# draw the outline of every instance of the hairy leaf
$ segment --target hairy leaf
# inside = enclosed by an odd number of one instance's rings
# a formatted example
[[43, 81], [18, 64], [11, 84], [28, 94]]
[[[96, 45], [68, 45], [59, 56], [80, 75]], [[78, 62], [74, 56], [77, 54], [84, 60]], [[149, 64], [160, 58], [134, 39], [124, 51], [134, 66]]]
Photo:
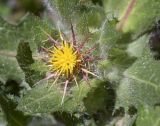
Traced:
[[117, 91], [117, 105], [122, 107], [126, 107], [130, 105], [134, 105], [134, 106], [138, 107], [142, 104], [147, 104], [151, 106], [160, 103], [160, 99], [159, 92], [160, 94], [159, 75], [159, 69], [158, 69], [160, 66], [159, 61], [155, 60], [152, 56], [147, 47], [146, 49], [141, 57], [125, 72], [125, 76], [126, 78], [122, 80], [118, 90]]
[[[155, 22], [158, 20], [159, 20], [160, 12], [159, 8], [160, 6], [160, 2], [156, 0], [145, 0], [141, 1], [137, 0], [129, 0], [125, 7], [126, 8], [121, 8], [120, 15], [120, 23], [118, 25], [118, 29], [120, 29], [125, 32], [133, 32], [137, 34], [143, 33], [143, 32], [148, 30], [153, 24]], [[125, 1], [127, 0], [122, 0]]]
[[[26, 93], [24, 97], [20, 100], [20, 102], [18, 106], [18, 109], [23, 111], [27, 113], [33, 113], [31, 114], [40, 113], [48, 113], [56, 111], [64, 111], [72, 113], [78, 111], [84, 111], [85, 108], [84, 108], [82, 100], [87, 94], [90, 90], [91, 89], [86, 83], [82, 83], [79, 85], [79, 89], [77, 86], [72, 87], [66, 94], [64, 103], [61, 106], [61, 102], [63, 93], [63, 88], [59, 85], [57, 84], [52, 85], [52, 84], [53, 82], [42, 81], [35, 87], [31, 90]], [[95, 86], [98, 83], [95, 81], [91, 81], [91, 85]], [[51, 84], [52, 86], [52, 88], [50, 90]], [[46, 103], [47, 101], [47, 105]]]
[[22, 126], [26, 125], [29, 118], [29, 116], [24, 116], [22, 112], [15, 110], [15, 104], [11, 101], [4, 95], [3, 95], [1, 91], [0, 98], [0, 102], [1, 100], [0, 104], [4, 113], [5, 113], [6, 121], [7, 119], [8, 126]]
[[33, 86], [34, 84], [35, 83], [41, 79], [44, 78], [44, 74], [42, 72], [42, 74], [36, 71], [31, 69], [30, 67], [34, 62], [33, 58], [32, 57], [32, 53], [30, 49], [29, 43], [25, 42], [20, 42], [18, 48], [17, 52], [17, 56], [16, 57], [19, 64], [22, 70], [24, 71], [25, 75], [26, 82], [30, 84], [30, 86]]
[[160, 110], [159, 106], [155, 107], [156, 108], [145, 106], [143, 107], [141, 107], [140, 111], [139, 111], [137, 120], [136, 121], [136, 125], [139, 126], [145, 126], [143, 125], [148, 126], [159, 126], [160, 124], [160, 117], [159, 119], [160, 115]]

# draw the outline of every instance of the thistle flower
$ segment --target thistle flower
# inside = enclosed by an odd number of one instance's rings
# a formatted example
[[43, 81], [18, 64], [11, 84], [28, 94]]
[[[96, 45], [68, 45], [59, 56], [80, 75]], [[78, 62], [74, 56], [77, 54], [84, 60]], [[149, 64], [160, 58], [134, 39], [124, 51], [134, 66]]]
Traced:
[[50, 88], [55, 84], [60, 77], [64, 77], [66, 81], [65, 82], [64, 90], [62, 99], [61, 104], [63, 104], [65, 95], [66, 93], [68, 82], [69, 84], [73, 79], [78, 86], [76, 78], [77, 75], [82, 75], [84, 80], [88, 82], [88, 74], [98, 77], [97, 75], [91, 72], [87, 69], [88, 65], [87, 65], [88, 63], [93, 61], [97, 59], [95, 58], [90, 56], [90, 52], [91, 54], [94, 49], [95, 51], [96, 46], [95, 46], [90, 49], [86, 51], [83, 51], [84, 46], [87, 40], [86, 40], [79, 45], [77, 43], [75, 37], [75, 35], [72, 24], [71, 25], [72, 35], [72, 39], [71, 43], [69, 40], [69, 42], [65, 40], [64, 39], [59, 29], [60, 40], [62, 40], [59, 42], [53, 39], [50, 35], [45, 32], [49, 38], [49, 39], [53, 44], [53, 48], [49, 49], [42, 47], [47, 53], [49, 57], [48, 63], [51, 71], [53, 74], [46, 78], [49, 79], [53, 77], [55, 78], [55, 79], [51, 87]]
[[76, 67], [80, 61], [80, 59], [78, 59], [78, 56], [76, 50], [72, 47], [74, 46], [70, 44], [65, 41], [64, 41], [61, 46], [57, 47], [54, 47], [52, 54], [49, 56], [51, 57], [50, 60], [51, 67], [53, 71], [57, 71], [59, 73], [64, 75], [68, 78], [70, 76], [74, 74], [74, 71]]

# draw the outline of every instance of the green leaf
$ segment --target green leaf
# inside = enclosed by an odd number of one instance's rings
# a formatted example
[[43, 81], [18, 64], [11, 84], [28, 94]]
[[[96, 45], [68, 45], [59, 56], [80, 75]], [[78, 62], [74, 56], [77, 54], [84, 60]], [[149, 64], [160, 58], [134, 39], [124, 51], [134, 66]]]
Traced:
[[16, 54], [19, 42], [22, 41], [26, 41], [30, 43], [32, 51], [36, 52], [36, 51], [40, 45], [42, 45], [41, 43], [44, 39], [45, 41], [47, 37], [42, 31], [42, 29], [40, 33], [41, 26], [42, 28], [43, 26], [43, 30], [50, 31], [47, 29], [52, 29], [50, 28], [49, 28], [45, 21], [40, 21], [39, 19], [32, 16], [28, 16], [26, 20], [20, 25], [16, 27], [9, 24], [4, 21], [5, 20], [0, 19], [0, 35], [1, 33], [0, 40], [0, 63], [0, 80], [5, 83], [6, 80], [11, 79], [20, 80], [24, 80], [24, 75], [21, 69], [20, 70], [16, 60], [15, 59]]
[[71, 113], [63, 112], [55, 112], [53, 113], [54, 117], [58, 120], [61, 120], [65, 125], [70, 126], [78, 126], [78, 124], [83, 123], [81, 121], [83, 120], [81, 120], [72, 114]]
[[[0, 71], [0, 82], [1, 80], [4, 84], [8, 79], [12, 79], [18, 81], [22, 81], [24, 77], [24, 75], [22, 71], [19, 67], [17, 62], [15, 58], [16, 55], [17, 38], [12, 34], [14, 34], [12, 30], [13, 30], [13, 27], [4, 22], [1, 18], [0, 21], [0, 35], [1, 33], [0, 40]], [[16, 40], [16, 41], [12, 41], [15, 40]]]
[[127, 50], [126, 50], [129, 55], [135, 57], [139, 58], [140, 57], [141, 57], [145, 48], [147, 43], [148, 43], [149, 37], [148, 35], [143, 35], [145, 36], [142, 36], [138, 39], [134, 41], [130, 44], [128, 46]]
[[125, 78], [120, 83], [120, 85], [118, 89], [117, 90], [117, 95], [116, 108], [123, 107], [127, 110], [130, 105], [136, 106], [137, 109], [140, 105], [148, 105], [153, 106], [158, 103], [159, 103], [160, 99], [159, 95], [160, 91], [160, 89], [153, 86], [147, 83], [143, 83], [135, 79], [131, 79]]
[[[22, 24], [21, 24], [17, 26], [13, 26], [7, 23], [3, 20], [0, 20], [0, 35], [1, 33], [0, 40], [1, 44], [0, 45], [0, 67], [1, 65], [0, 70], [1, 71], [0, 76], [1, 81], [5, 83], [6, 80], [10, 79], [19, 80], [24, 80], [24, 75], [21, 69], [19, 69], [19, 67], [15, 58], [19, 42], [21, 41], [28, 42], [31, 47], [32, 52], [34, 53], [34, 57], [38, 56], [37, 55], [36, 53], [40, 46], [44, 45], [48, 42], [44, 43], [43, 41], [47, 39], [47, 35], [41, 30], [43, 30], [49, 33], [50, 34], [52, 29], [53, 28], [49, 27], [49, 23], [46, 23], [46, 21], [41, 20], [38, 18], [31, 15], [29, 15]], [[28, 70], [30, 69], [29, 66], [31, 65], [26, 65], [25, 61], [26, 62], [28, 62], [28, 59], [24, 59], [24, 60], [19, 61], [22, 62], [21, 65], [23, 64], [23, 71], [25, 68], [27, 82], [32, 84], [33, 86], [34, 81], [38, 80], [39, 73], [41, 75], [43, 75], [43, 73], [35, 72], [37, 73], [33, 72], [37, 70]], [[22, 59], [29, 54], [24, 54], [23, 51], [27, 50], [24, 45], [24, 49], [22, 49], [22, 51], [18, 53], [18, 55], [20, 54], [22, 58]], [[32, 72], [28, 72], [31, 71], [32, 71]]]
[[32, 53], [30, 49], [29, 43], [27, 42], [20, 42], [18, 48], [17, 52], [17, 56], [16, 57], [19, 64], [23, 71], [27, 71], [27, 67], [34, 63], [34, 61], [32, 57]]
[[[86, 98], [84, 98], [84, 105], [86, 106], [87, 110], [90, 114], [94, 114], [95, 113], [99, 110], [104, 110], [106, 109], [105, 106], [107, 104], [107, 100], [109, 99], [113, 99], [109, 97], [115, 96], [114, 95], [114, 91], [112, 89], [108, 92], [112, 94], [108, 94], [107, 89], [108, 88], [112, 88], [110, 87], [109, 86], [109, 82], [105, 82], [105, 81], [103, 82], [99, 82], [98, 87], [95, 87], [91, 89], [89, 93], [88, 93]], [[95, 97], [98, 97], [98, 99], [95, 99]], [[91, 104], [92, 102], [92, 106]]]
[[2, 110], [0, 106], [0, 125], [4, 126], [3, 125], [5, 126], [6, 124], [6, 120], [4, 118], [4, 112], [3, 114]]
[[105, 18], [105, 13], [102, 7], [97, 6], [93, 5], [89, 5], [91, 6], [87, 5], [85, 6], [79, 5], [79, 6], [76, 11], [78, 13], [74, 13], [76, 14], [74, 15], [76, 19], [75, 20], [76, 27], [78, 31], [78, 33], [82, 33], [80, 34], [85, 35], [88, 33], [86, 32], [91, 32], [96, 31], [99, 27], [100, 29], [100, 27], [102, 23]]
[[152, 54], [149, 49], [150, 48], [145, 48], [144, 52], [141, 58], [138, 59], [125, 73], [126, 76], [130, 78], [134, 79], [152, 86], [158, 89], [160, 85], [159, 82], [159, 76], [160, 72], [158, 68], [160, 67], [160, 64], [158, 60], [155, 60]]
[[127, 50], [126, 52], [129, 42], [131, 42], [131, 35], [129, 34], [123, 34], [117, 31], [116, 30], [116, 25], [117, 21], [114, 19], [110, 20], [109, 21], [107, 17], [106, 19], [103, 23], [99, 32], [100, 33], [98, 41], [100, 44], [101, 54], [100, 54], [104, 59], [108, 59], [100, 61], [98, 67], [101, 73], [104, 78], [107, 78], [112, 81], [117, 81], [118, 83], [120, 79], [121, 79], [123, 71], [127, 69], [135, 60], [136, 59], [132, 56], [128, 55]]
[[[119, 13], [120, 22], [118, 27], [120, 27], [117, 29], [121, 29], [124, 32], [133, 32], [137, 34], [143, 33], [143, 32], [148, 30], [152, 26], [153, 22], [155, 22], [159, 19], [158, 17], [160, 16], [159, 12], [160, 14], [159, 6], [160, 8], [160, 1], [154, 0], [145, 0], [141, 1], [137, 0], [132, 0], [128, 1], [128, 4], [126, 4], [125, 8], [120, 8], [120, 15]], [[123, 0], [122, 2], [125, 1], [127, 0]]]
[[7, 58], [8, 53], [7, 51], [6, 54], [7, 54], [6, 56], [2, 56], [5, 54], [1, 55], [3, 54], [0, 54], [0, 82], [1, 80], [4, 84], [8, 79], [10, 79], [18, 81], [22, 81], [24, 79], [24, 75], [22, 71], [19, 67], [17, 62], [15, 58], [11, 56], [12, 57], [8, 56]]
[[0, 97], [0, 102], [1, 100], [0, 104], [4, 113], [5, 113], [6, 121], [7, 119], [8, 126], [22, 126], [26, 125], [29, 118], [29, 116], [24, 116], [22, 112], [15, 110], [15, 104], [11, 101], [4, 95], [3, 95], [1, 91], [0, 94], [1, 92]]
[[30, 68], [31, 70], [39, 72], [40, 75], [43, 75], [47, 73], [48, 71], [49, 73], [49, 68], [48, 67], [45, 63], [44, 61], [39, 60], [35, 60], [33, 64], [31, 64]]
[[93, 118], [95, 117], [97, 121], [96, 120], [97, 125], [102, 125], [106, 123], [106, 122], [112, 118], [113, 108], [113, 107], [115, 103], [115, 98], [116, 96], [113, 85], [111, 84], [110, 83], [110, 82], [104, 80], [102, 81], [97, 81], [96, 84], [98, 86], [91, 88], [91, 89], [88, 93], [86, 97], [83, 99], [84, 105], [86, 109], [86, 112], [93, 116]]
[[69, 24], [71, 20], [75, 11], [75, 7], [77, 6], [79, 0], [72, 0], [68, 1], [64, 0], [54, 0], [53, 3], [57, 8], [64, 20], [65, 19], [67, 21], [69, 21]]
[[11, 11], [9, 7], [5, 6], [5, 4], [1, 3], [0, 6], [0, 16], [5, 15], [9, 13]]
[[[114, 45], [117, 41], [117, 40], [121, 38], [121, 33], [116, 31], [115, 27], [116, 27], [117, 20], [112, 19], [114, 20], [109, 20], [107, 17], [103, 22], [99, 31], [100, 35], [99, 34], [99, 39], [98, 41], [103, 44], [108, 44], [106, 45], [110, 46]], [[110, 44], [112, 45], [109, 45]]]
[[160, 93], [159, 76], [160, 72], [158, 68], [160, 67], [159, 61], [154, 60], [151, 53], [150, 53], [148, 48], [146, 48], [142, 56], [127, 70], [126, 70], [124, 74], [126, 78], [121, 81], [119, 88], [117, 91], [117, 105], [123, 107], [127, 108], [127, 106], [132, 105], [138, 107], [142, 104], [146, 104], [152, 106], [160, 102], [160, 98], [159, 93]]
[[100, 27], [102, 22], [105, 18], [105, 13], [103, 8], [97, 5], [92, 4], [90, 1], [85, 2], [77, 0], [70, 0], [69, 2], [64, 0], [56, 0], [54, 1], [53, 2], [54, 6], [57, 8], [60, 13], [62, 17], [63, 22], [65, 22], [64, 24], [60, 24], [60, 26], [64, 25], [66, 22], [66, 28], [61, 28], [67, 30], [65, 29], [70, 28], [70, 25], [71, 23], [75, 25], [76, 26], [75, 30], [76, 29], [78, 33], [78, 36], [83, 35], [87, 35], [89, 32], [90, 31], [92, 32], [93, 31]]
[[37, 71], [32, 70], [30, 67], [34, 62], [33, 58], [32, 57], [32, 53], [30, 49], [29, 43], [25, 42], [20, 42], [18, 48], [17, 52], [17, 56], [16, 57], [19, 64], [22, 70], [24, 71], [25, 75], [25, 79], [27, 83], [29, 83], [30, 86], [32, 86], [38, 81], [43, 78], [44, 78], [44, 74], [42, 72], [42, 74]]
[[120, 0], [113, 0], [115, 1], [111, 0], [103, 0], [104, 10], [105, 8], [106, 13], [116, 13], [114, 14], [118, 13], [119, 14], [125, 7], [129, 2], [129, 0], [124, 0], [118, 1]]
[[159, 119], [160, 115], [160, 107], [158, 106], [154, 108], [152, 107], [144, 106], [146, 107], [141, 107], [141, 109], [139, 109], [138, 117], [136, 121], [136, 125], [139, 126], [159, 126], [160, 124], [160, 117]]
[[17, 26], [13, 26], [7, 23], [3, 20], [1, 18], [0, 23], [0, 35], [1, 33], [0, 39], [1, 43], [0, 48], [2, 50], [9, 51], [13, 51], [11, 52], [16, 53], [16, 51], [18, 47], [19, 42], [22, 41], [29, 42], [31, 47], [31, 50], [35, 52], [34, 53], [38, 50], [39, 46], [46, 44], [42, 41], [46, 41], [47, 37], [48, 38], [46, 34], [41, 30], [47, 31], [49, 35], [53, 29], [53, 25], [52, 28], [49, 23], [47, 21], [41, 20], [37, 17], [35, 17], [32, 15], [28, 15], [26, 19], [19, 25]]
[[[61, 106], [61, 102], [63, 93], [63, 89], [60, 84], [51, 85], [53, 82], [42, 81], [35, 87], [26, 93], [24, 97], [22, 97], [18, 106], [18, 109], [23, 111], [24, 112], [32, 114], [39, 113], [48, 113], [56, 111], [64, 111], [72, 113], [76, 111], [84, 111], [84, 108], [82, 100], [87, 94], [90, 90], [91, 88], [85, 83], [80, 83], [79, 88], [76, 86], [72, 87], [66, 94], [64, 103]], [[91, 81], [91, 85], [93, 85], [93, 86], [97, 84], [95, 80]], [[49, 89], [51, 86], [52, 85], [52, 87], [53, 88]]]

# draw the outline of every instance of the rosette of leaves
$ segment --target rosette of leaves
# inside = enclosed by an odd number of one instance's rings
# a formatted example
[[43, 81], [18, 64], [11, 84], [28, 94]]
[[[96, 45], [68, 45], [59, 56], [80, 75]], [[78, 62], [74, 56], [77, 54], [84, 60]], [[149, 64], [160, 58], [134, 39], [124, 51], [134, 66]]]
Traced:
[[[21, 122], [26, 121], [26, 115], [30, 117], [29, 122], [35, 123], [39, 118], [33, 118], [33, 115], [40, 113], [41, 118], [46, 119], [42, 114], [52, 115], [63, 124], [70, 125], [115, 125], [133, 125], [135, 124], [139, 126], [144, 125], [159, 125], [159, 119], [157, 118], [159, 113], [158, 106], [160, 101], [159, 92], [159, 62], [154, 59], [152, 54], [149, 50], [148, 43], [150, 36], [148, 32], [152, 30], [152, 27], [157, 20], [159, 20], [159, 2], [155, 0], [146, 0], [142, 1], [134, 0], [124, 0], [120, 1], [106, 0], [102, 0], [96, 4], [96, 2], [89, 0], [85, 1], [81, 0], [73, 0], [69, 1], [61, 0], [53, 0], [52, 3], [54, 9], [56, 9], [61, 18], [62, 27], [62, 31], [66, 33], [70, 33], [70, 22], [75, 26], [76, 35], [79, 40], [83, 40], [88, 35], [90, 39], [86, 46], [90, 47], [96, 43], [100, 44], [97, 48], [96, 53], [103, 59], [96, 63], [96, 72], [98, 72], [101, 78], [98, 80], [94, 78], [90, 79], [91, 87], [85, 85], [85, 82], [79, 82], [79, 89], [75, 86], [71, 86], [66, 97], [66, 100], [62, 106], [60, 106], [62, 91], [63, 88], [59, 85], [54, 85], [52, 90], [48, 91], [48, 87], [52, 84], [52, 80], [49, 81], [43, 80], [48, 70], [38, 56], [42, 55], [39, 51], [39, 47], [42, 46], [49, 47], [50, 45], [46, 44], [47, 36], [41, 31], [43, 30], [56, 39], [58, 31], [56, 24], [52, 24], [47, 18], [41, 19], [33, 16], [28, 16], [24, 22], [17, 27], [11, 25], [0, 19], [0, 43], [0, 81], [2, 81], [2, 87], [1, 91], [3, 90], [1, 97], [5, 102], [0, 104], [7, 121], [11, 125], [27, 125]], [[16, 105], [12, 105], [9, 101], [16, 101]], [[13, 85], [14, 83], [18, 88], [17, 93], [13, 92], [17, 89]], [[9, 83], [9, 87], [5, 85]], [[149, 121], [147, 124], [145, 120]]]

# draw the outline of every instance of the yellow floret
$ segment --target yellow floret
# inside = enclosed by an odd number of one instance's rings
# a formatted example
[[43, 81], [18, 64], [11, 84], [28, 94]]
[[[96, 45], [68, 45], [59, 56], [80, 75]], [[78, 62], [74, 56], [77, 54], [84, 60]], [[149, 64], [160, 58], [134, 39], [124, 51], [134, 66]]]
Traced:
[[59, 72], [62, 74], [63, 74], [68, 77], [68, 76], [73, 74], [74, 70], [75, 66], [76, 68], [77, 60], [77, 56], [75, 51], [73, 47], [73, 46], [66, 42], [64, 42], [61, 46], [57, 47], [54, 47], [54, 50], [51, 52], [53, 52], [51, 56], [51, 63], [54, 71]]

